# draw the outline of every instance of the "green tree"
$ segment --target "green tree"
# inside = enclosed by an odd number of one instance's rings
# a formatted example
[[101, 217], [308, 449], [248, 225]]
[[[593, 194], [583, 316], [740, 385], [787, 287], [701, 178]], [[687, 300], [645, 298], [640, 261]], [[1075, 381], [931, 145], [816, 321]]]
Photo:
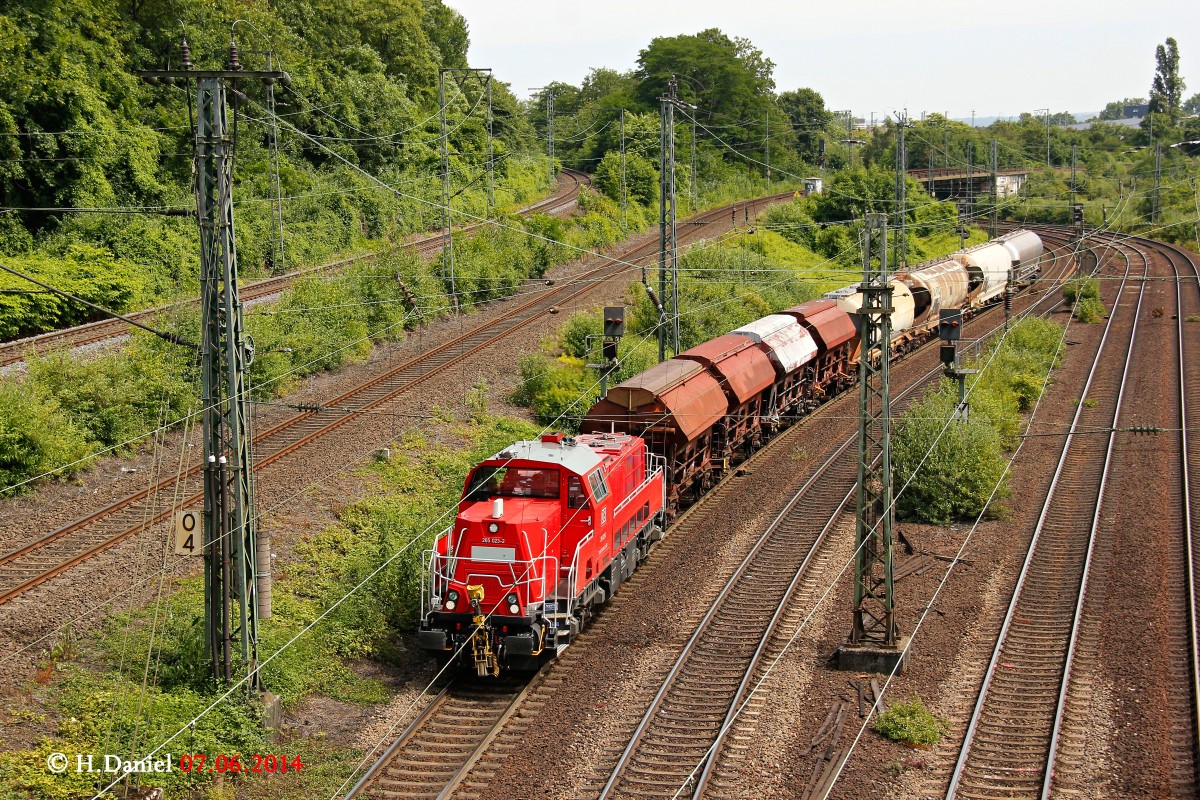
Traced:
[[1167, 114], [1172, 124], [1178, 121], [1183, 94], [1186, 85], [1179, 73], [1179, 54], [1176, 40], [1172, 37], [1168, 37], [1163, 44], [1156, 46], [1156, 68], [1150, 92], [1150, 111], [1154, 113]]
[[[635, 153], [627, 153], [625, 161], [625, 184], [629, 199], [650, 207], [657, 201], [659, 193], [659, 171], [648, 161]], [[620, 152], [610, 150], [603, 157], [596, 169], [594, 178], [597, 188], [610, 198], [620, 201], [621, 192]]]
[[1191, 115], [1200, 114], [1200, 93], [1196, 93], [1182, 103], [1182, 110]]
[[[1073, 114], [1067, 111], [1057, 112], [1049, 114], [1049, 122], [1051, 126], [1076, 124], [1077, 120]], [[1019, 117], [1019, 121], [1024, 122], [1039, 122], [1046, 125], [1046, 115], [1035, 115], [1029, 112], [1022, 112]]]
[[825, 101], [820, 93], [810, 88], [801, 88], [796, 90], [786, 91], [780, 94], [777, 101], [780, 109], [786, 114], [794, 132], [798, 154], [805, 160], [814, 164], [818, 156], [819, 142], [825, 128], [833, 119], [833, 114], [826, 109]]
[[[636, 91], [637, 98], [647, 107], [656, 107], [672, 76], [677, 77], [679, 97], [699, 107], [698, 114], [710, 120], [720, 116], [719, 122], [724, 124], [731, 120], [760, 119], [768, 106], [774, 86], [773, 73], [774, 63], [746, 39], [729, 37], [718, 29], [711, 28], [692, 35], [655, 38], [640, 52], [636, 74], [640, 81]], [[751, 138], [761, 140], [761, 133], [755, 132]]]

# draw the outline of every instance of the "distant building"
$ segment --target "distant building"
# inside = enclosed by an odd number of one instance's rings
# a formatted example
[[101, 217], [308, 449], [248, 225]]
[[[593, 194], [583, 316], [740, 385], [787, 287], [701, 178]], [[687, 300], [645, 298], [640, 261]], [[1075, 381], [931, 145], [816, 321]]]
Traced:
[[[1062, 126], [1057, 126], [1067, 130], [1075, 130], [1080, 131], [1090, 129], [1094, 124], [1113, 125], [1124, 127], [1139, 127], [1144, 117], [1138, 116], [1118, 119], [1089, 121], [1072, 125]], [[1127, 106], [1127, 108], [1136, 108], [1136, 106]]]
[[823, 191], [823, 179], [819, 177], [810, 177], [804, 179], [804, 195], [807, 196], [814, 194], [821, 194]]
[[1149, 112], [1149, 104], [1128, 104], [1123, 106], [1122, 114], [1122, 118], [1126, 119], [1135, 118], [1141, 118], [1146, 116]]
[[[931, 196], [939, 200], [962, 200], [972, 195], [981, 200], [990, 196], [991, 188], [991, 177], [989, 172], [981, 170], [975, 171], [968, 171], [955, 168], [940, 168], [932, 170], [911, 169], [908, 174], [912, 178], [923, 184]], [[1003, 170], [996, 173], [996, 190], [998, 197], [1003, 198], [1018, 195], [1029, 174], [1027, 170]]]

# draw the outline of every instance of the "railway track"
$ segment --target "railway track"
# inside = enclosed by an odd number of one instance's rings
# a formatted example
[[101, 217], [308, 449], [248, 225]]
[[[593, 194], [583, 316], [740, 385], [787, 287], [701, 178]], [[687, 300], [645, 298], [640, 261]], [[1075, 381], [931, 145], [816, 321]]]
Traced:
[[[1140, 281], [1136, 302], [1127, 300], [1135, 251], [1129, 251], [1124, 274], [1107, 324], [1080, 397], [989, 665], [946, 794], [947, 798], [1046, 797], [1054, 775], [1047, 765], [1053, 763], [1079, 630], [1112, 455], [1113, 431], [1120, 417], [1145, 285]], [[1110, 430], [1107, 436], [1085, 435], [1083, 428], [1100, 425]], [[1150, 259], [1140, 254], [1142, 276], [1149, 273]]]
[[[0, 344], [0, 367], [24, 361], [30, 353], [41, 354], [64, 347], [77, 348], [128, 334], [131, 326], [120, 320], [107, 319]], [[299, 278], [309, 275], [337, 270], [378, 256], [380, 252], [372, 252], [317, 266], [294, 271], [287, 274], [245, 284], [239, 291], [243, 302], [265, 299], [281, 292]], [[537, 213], [555, 214], [576, 204], [581, 187], [588, 182], [588, 176], [584, 173], [564, 168], [561, 172], [565, 179], [560, 191], [548, 198], [522, 209], [520, 214], [529, 215]], [[444, 244], [444, 236], [439, 233], [410, 240], [401, 246], [428, 257], [440, 251]], [[199, 300], [184, 300], [125, 315], [131, 319], [145, 323], [157, 315], [170, 309], [197, 305]], [[457, 232], [473, 232], [486, 223], [475, 223], [461, 227]]]
[[[751, 549], [718, 595], [666, 677], [598, 795], [599, 799], [655, 797], [703, 797], [710, 779], [714, 753], [760, 670], [762, 659], [793, 594], [829, 533], [833, 530], [847, 501], [852, 500], [857, 471], [856, 435], [844, 441], [806, 481]], [[910, 395], [941, 372], [935, 367], [896, 398]]]
[[1194, 254], [1173, 245], [1167, 248], [1177, 280], [1175, 285], [1176, 305], [1177, 358], [1179, 367], [1179, 400], [1177, 409], [1179, 424], [1179, 464], [1182, 522], [1176, 559], [1183, 590], [1180, 594], [1182, 609], [1179, 619], [1187, 624], [1179, 658], [1173, 662], [1180, 673], [1180, 683], [1187, 683], [1192, 690], [1183, 719], [1190, 715], [1190, 724], [1175, 723], [1172, 728], [1172, 739], [1176, 750], [1191, 757], [1191, 773], [1187, 788], [1193, 789], [1200, 776], [1200, 624], [1197, 619], [1196, 580], [1200, 565], [1196, 536], [1200, 529], [1200, 500], [1197, 496], [1192, 464], [1200, 464], [1200, 436], [1189, 435], [1190, 410], [1200, 408], [1200, 368], [1196, 361], [1200, 348], [1200, 329], [1194, 325], [1185, 326], [1186, 321], [1200, 318], [1200, 267]]
[[[1194, 797], [1197, 785], [1197, 747], [1200, 742], [1195, 614], [1195, 560], [1191, 519], [1192, 483], [1188, 460], [1188, 356], [1186, 319], [1200, 304], [1195, 260], [1179, 247], [1134, 237], [1123, 244], [1145, 258], [1158, 261], [1174, 280], [1168, 285], [1156, 268], [1156, 280], [1145, 289], [1144, 314], [1132, 358], [1129, 397], [1122, 412], [1121, 428], [1150, 422], [1175, 432], [1149, 439], [1124, 432], [1113, 433], [1113, 479], [1108, 492], [1119, 501], [1099, 520], [1103, 546], [1097, 549], [1078, 633], [1051, 754], [1053, 768], [1045, 785], [1055, 794], [1081, 792], [1104, 779], [1107, 792], [1137, 794], [1149, 790], [1158, 796]], [[1117, 728], [1153, 726], [1155, 731], [1135, 749], [1136, 755], [1101, 744], [1114, 764], [1132, 762], [1121, 778], [1097, 775], [1095, 731], [1097, 714], [1113, 718]], [[1147, 594], [1136, 617], [1114, 612], [1123, 596]], [[1180, 475], [1178, 485], [1145, 480], [1146, 475]], [[1155, 508], [1154, 520], [1144, 520], [1130, 508]], [[1151, 636], [1123, 633], [1133, 619], [1133, 628], [1154, 629]], [[1164, 332], [1176, 339], [1174, 347], [1165, 347]], [[1130, 690], [1152, 700], [1126, 699]], [[1141, 566], [1132, 559], [1151, 573], [1147, 588]], [[1138, 392], [1138, 387], [1156, 387], [1152, 393]], [[1142, 758], [1145, 751], [1166, 759]], [[1173, 304], [1177, 312], [1169, 317], [1164, 312]], [[1195, 384], [1189, 394], [1197, 399]]]
[[[654, 700], [646, 699], [650, 708], [606, 786], [602, 781], [577, 787], [580, 797], [641, 796], [671, 796], [689, 780], [689, 773], [719, 750], [733, 714], [747, 696], [777, 624], [824, 538], [830, 533], [852, 493], [856, 472], [854, 437], [845, 438], [825, 437], [821, 451], [808, 456], [826, 459], [812, 477], [797, 491], [769, 529], [759, 538], [709, 610]], [[576, 651], [570, 651], [558, 660], [553, 670], [539, 677], [539, 686], [522, 705], [524, 719], [513, 720], [505, 734], [492, 745], [458, 752], [462, 767], [441, 766], [433, 785], [422, 785], [425, 797], [477, 796], [523, 736], [534, 707], [552, 701], [551, 689], [563, 681], [562, 673], [571, 669]], [[704, 524], [697, 514], [711, 494], [677, 520], [669, 537], [655, 549], [659, 553], [681, 539], [681, 526]], [[941, 370], [938, 366], [919, 375], [897, 399], [898, 409]], [[749, 471], [789, 436], [785, 432], [742, 466]], [[374, 774], [386, 769], [393, 751], [406, 748], [406, 734], [371, 768]], [[695, 772], [696, 792], [683, 792], [679, 796], [701, 796], [711, 771]], [[837, 416], [831, 418], [844, 437], [854, 427]], [[363, 787], [374, 784], [368, 775], [355, 790], [374, 796], [375, 789], [363, 792]], [[837, 402], [816, 413], [838, 414]], [[437, 719], [438, 700], [431, 702], [431, 718]], [[496, 737], [507, 716], [486, 737]]]
[[[377, 408], [493, 344], [525, 328], [552, 309], [592, 291], [598, 282], [618, 276], [632, 263], [657, 251], [654, 241], [628, 248], [615, 257], [603, 257], [567, 282], [523, 297], [504, 313], [321, 404], [319, 410], [302, 412], [254, 436], [257, 473], [355, 418], [356, 414]], [[58, 529], [0, 555], [0, 605], [121, 542], [166, 520], [176, 510], [198, 504], [202, 499], [199, 463]], [[698, 239], [705, 230], [704, 223], [720, 221], [729, 211], [721, 207], [695, 216], [694, 223], [681, 229], [681, 242]], [[783, 194], [750, 202], [754, 213], [789, 194]]]
[[453, 682], [436, 695], [426, 707], [344, 797], [377, 798], [381, 800], [438, 800], [449, 796], [503, 723], [511, 716], [534, 684], [527, 680], [501, 679], [487, 682], [460, 681]]
[[[853, 498], [857, 476], [857, 433], [850, 435], [800, 489], [764, 533], [724, 587], [666, 677], [598, 795], [600, 799], [654, 796], [697, 798], [726, 793], [731, 786], [716, 786], [717, 763], [736, 717], [762, 672], [779, 624], [829, 533], [834, 529], [846, 504]], [[937, 366], [896, 394], [894, 409], [899, 414], [916, 396], [918, 391], [942, 372]]]

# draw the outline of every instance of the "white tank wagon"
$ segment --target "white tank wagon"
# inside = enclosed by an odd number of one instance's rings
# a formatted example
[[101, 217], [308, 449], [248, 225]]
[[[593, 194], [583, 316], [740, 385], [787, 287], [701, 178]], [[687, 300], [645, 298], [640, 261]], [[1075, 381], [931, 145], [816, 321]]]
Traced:
[[966, 267], [952, 256], [919, 264], [908, 272], [897, 275], [898, 279], [907, 284], [912, 293], [914, 301], [914, 323], [920, 326], [932, 321], [936, 322], [940, 309], [964, 308], [970, 297], [970, 279]]
[[1008, 249], [998, 242], [988, 242], [952, 254], [967, 270], [973, 287], [980, 287], [974, 299], [976, 304], [985, 304], [1000, 297], [1009, 280], [1012, 258]]
[[[893, 338], [912, 327], [915, 314], [915, 306], [912, 290], [902, 281], [894, 277], [889, 282], [892, 292], [892, 301], [893, 311], [890, 316]], [[863, 296], [860, 290], [860, 284], [856, 284], [827, 293], [825, 297], [836, 301], [839, 309], [851, 316], [858, 331], [860, 322], [857, 312], [863, 304]]]
[[1040, 237], [1030, 231], [1022, 229], [1010, 232], [996, 239], [1009, 253], [1012, 260], [1013, 267], [1016, 282], [1025, 282], [1040, 272], [1040, 266], [1041, 258], [1044, 252], [1044, 246]]

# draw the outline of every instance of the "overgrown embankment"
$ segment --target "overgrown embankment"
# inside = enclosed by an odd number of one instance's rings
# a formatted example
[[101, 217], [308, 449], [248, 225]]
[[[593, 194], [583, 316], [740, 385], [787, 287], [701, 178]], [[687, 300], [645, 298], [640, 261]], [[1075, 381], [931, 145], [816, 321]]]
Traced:
[[[88, 456], [108, 448], [126, 452], [158, 428], [186, 417], [197, 406], [199, 365], [192, 352], [146, 334], [135, 333], [123, 348], [98, 355], [59, 353], [29, 360], [27, 374], [0, 377], [0, 492], [47, 473], [66, 478], [89, 465]], [[257, 346], [250, 373], [256, 400], [282, 395], [308, 374], [363, 360], [377, 342], [402, 340], [414, 327], [450, 313], [449, 278], [440, 262], [430, 263], [409, 252], [394, 248], [367, 262], [337, 272], [309, 275], [297, 281], [274, 303], [256, 305], [246, 311], [247, 327]], [[542, 276], [549, 268], [625, 238], [621, 212], [615, 203], [585, 189], [579, 197], [579, 215], [565, 220], [537, 214], [527, 221], [511, 215], [473, 235], [455, 236], [455, 286], [468, 313], [475, 305], [512, 294], [525, 280]], [[195, 342], [200, 338], [195, 309], [167, 313], [155, 323]], [[625, 219], [637, 230], [647, 225], [647, 210], [635, 204], [625, 211]]]
[[993, 343], [970, 365], [981, 370], [968, 381], [969, 414], [966, 419], [953, 419], [958, 402], [957, 382], [944, 378], [936, 388], [907, 410], [897, 425], [892, 454], [898, 516], [910, 520], [944, 525], [957, 520], [973, 520], [986, 510], [994, 517], [1003, 513], [1002, 500], [1010, 495], [1007, 483], [1007, 455], [1017, 446], [1023, 415], [1030, 410], [1042, 394], [1052, 369], [1058, 365], [1063, 329], [1055, 323], [1038, 318], [1028, 318], [1014, 324], [1007, 334]]
[[[450, 522], [469, 468], [514, 441], [537, 434], [528, 423], [488, 416], [477, 391], [471, 420], [457, 421], [446, 414], [397, 442], [393, 460], [363, 468], [375, 491], [339, 511], [340, 522], [325, 529], [301, 532], [288, 564], [275, 574], [273, 618], [261, 623], [262, 639], [259, 650], [265, 686], [282, 697], [287, 721], [305, 700], [318, 695], [346, 705], [345, 715], [367, 717], [367, 707], [388, 701], [393, 689], [377, 675], [412, 659], [407, 638], [417, 619], [422, 551], [431, 545], [434, 535]], [[239, 797], [331, 797], [363, 755], [350, 742], [284, 731], [279, 740], [269, 740], [254, 705], [240, 690], [223, 699], [205, 672], [202, 580], [197, 577], [167, 582], [156, 603], [111, 618], [95, 636], [79, 637], [63, 631], [44, 653], [44, 664], [24, 699], [43, 709], [10, 714], [7, 724], [43, 729], [48, 733], [28, 746], [0, 751], [0, 797], [33, 797], [62, 800], [91, 795], [114, 776], [48, 772], [45, 759], [53, 752], [66, 753], [72, 765], [77, 754], [144, 754], [179, 730], [184, 732], [165, 750], [171, 753], [241, 754], [247, 766], [253, 753], [286, 753], [306, 765], [285, 775], [225, 776]], [[169, 795], [213, 784], [214, 774], [181, 772], [152, 775], [143, 785], [164, 786]], [[215, 702], [216, 706], [189, 729], [188, 723]], [[385, 668], [361, 669], [370, 661]]]

